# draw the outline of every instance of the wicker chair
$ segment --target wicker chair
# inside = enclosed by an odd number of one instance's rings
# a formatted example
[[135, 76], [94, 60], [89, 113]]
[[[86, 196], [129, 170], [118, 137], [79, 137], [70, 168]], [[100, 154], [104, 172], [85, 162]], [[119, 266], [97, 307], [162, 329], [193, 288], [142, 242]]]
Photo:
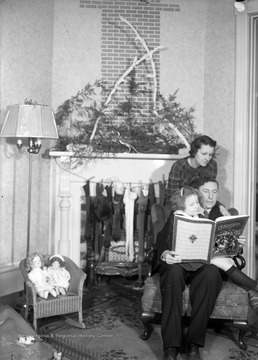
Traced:
[[[248, 348], [244, 341], [245, 334], [248, 329], [248, 313], [250, 309], [248, 296], [248, 292], [240, 287], [229, 281], [223, 281], [223, 285], [220, 293], [218, 297], [212, 314], [210, 318], [223, 320], [231, 323], [239, 330], [238, 339], [238, 346], [242, 349]], [[152, 332], [152, 323], [157, 321], [157, 319], [162, 312], [162, 299], [160, 289], [160, 275], [157, 273], [152, 276], [152, 264], [155, 260], [155, 252], [153, 248], [147, 255], [147, 260], [150, 266], [148, 275], [144, 285], [144, 292], [142, 298], [142, 310], [141, 319], [144, 327], [144, 331], [141, 336], [142, 340], [147, 340], [150, 336]], [[190, 316], [191, 312], [191, 307], [189, 299], [189, 290], [187, 286], [183, 293], [183, 311], [182, 316]], [[159, 216], [152, 216], [152, 221], [157, 234], [163, 226], [165, 220], [165, 216], [163, 213], [163, 219], [159, 219]], [[239, 253], [236, 258], [236, 263], [239, 268], [243, 269], [245, 265], [245, 260]], [[157, 214], [155, 207], [152, 211]], [[159, 212], [162, 216], [162, 211], [158, 208]]]
[[[33, 327], [37, 332], [37, 319], [42, 318], [73, 313], [78, 312], [78, 322], [68, 317], [66, 321], [70, 323], [74, 326], [81, 328], [85, 328], [85, 324], [83, 323], [82, 312], [83, 284], [86, 278], [86, 274], [69, 258], [63, 255], [66, 263], [66, 268], [69, 272], [71, 277], [69, 290], [66, 295], [60, 295], [54, 299], [51, 295], [46, 300], [38, 296], [34, 287], [28, 276], [26, 269], [26, 258], [20, 261], [20, 270], [24, 278], [26, 290], [25, 294], [26, 296], [26, 305], [25, 318], [28, 319], [28, 314], [29, 306], [32, 306], [33, 310]], [[50, 256], [45, 256], [46, 261], [44, 261], [46, 266]]]

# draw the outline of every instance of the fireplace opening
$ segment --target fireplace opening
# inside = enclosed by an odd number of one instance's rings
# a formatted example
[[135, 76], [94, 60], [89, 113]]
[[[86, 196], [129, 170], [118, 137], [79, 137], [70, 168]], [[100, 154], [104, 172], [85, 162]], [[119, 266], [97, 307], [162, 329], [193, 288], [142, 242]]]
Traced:
[[147, 264], [144, 259], [147, 252], [153, 244], [153, 237], [150, 213], [150, 206], [147, 205], [143, 212], [139, 210], [139, 202], [135, 201], [133, 215], [133, 244], [131, 244], [131, 249], [133, 253], [128, 256], [127, 240], [125, 206], [124, 202], [120, 202], [119, 213], [113, 198], [112, 199], [112, 213], [111, 217], [101, 222], [94, 214], [94, 204], [96, 204], [96, 196], [88, 197], [90, 204], [87, 205], [86, 196], [81, 196], [81, 219], [80, 242], [80, 266], [87, 274], [91, 281], [95, 281], [96, 274], [103, 275], [118, 275], [129, 276], [138, 275], [139, 271], [139, 260], [143, 265], [143, 276], [147, 271]]

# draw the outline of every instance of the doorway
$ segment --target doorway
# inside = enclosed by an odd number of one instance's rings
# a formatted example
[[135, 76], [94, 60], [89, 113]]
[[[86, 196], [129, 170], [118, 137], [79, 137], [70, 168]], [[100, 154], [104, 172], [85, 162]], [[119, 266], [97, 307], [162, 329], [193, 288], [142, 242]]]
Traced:
[[251, 86], [250, 89], [250, 99], [254, 99], [250, 103], [250, 121], [253, 122], [253, 125], [255, 136], [253, 140], [254, 166], [255, 164], [254, 179], [255, 188], [254, 205], [255, 229], [255, 244], [254, 242], [255, 250], [255, 278], [258, 279], [258, 148], [257, 144], [258, 138], [258, 128], [257, 124], [258, 118], [257, 112], [258, 98], [258, 14], [254, 14], [250, 16], [250, 81]]
[[254, 145], [256, 146], [255, 152], [256, 156], [255, 167], [256, 171], [255, 172], [256, 187], [255, 210], [255, 218], [256, 222], [255, 227], [255, 260], [256, 258], [255, 265], [255, 271], [256, 279], [258, 279], [258, 148], [257, 144], [258, 138], [258, 125], [257, 127], [258, 116], [257, 112], [258, 108], [258, 15], [254, 19], [254, 35], [255, 33], [253, 44], [254, 49], [253, 51], [254, 55], [252, 60], [255, 68], [255, 78], [254, 91], [255, 97], [253, 113], [254, 113], [254, 120], [256, 127], [256, 140]]
[[250, 219], [245, 233], [247, 240], [244, 252], [246, 260], [246, 267], [244, 271], [254, 279], [258, 274], [257, 269], [258, 255], [256, 259], [256, 232], [258, 217], [256, 206], [258, 202], [258, 187], [255, 182], [258, 177], [257, 142], [258, 138], [257, 121], [257, 105], [258, 83], [258, 0], [245, 3], [246, 8], [244, 12], [236, 12], [236, 52], [235, 103], [235, 117], [234, 140], [234, 176], [233, 201], [234, 205], [241, 213], [250, 215]]

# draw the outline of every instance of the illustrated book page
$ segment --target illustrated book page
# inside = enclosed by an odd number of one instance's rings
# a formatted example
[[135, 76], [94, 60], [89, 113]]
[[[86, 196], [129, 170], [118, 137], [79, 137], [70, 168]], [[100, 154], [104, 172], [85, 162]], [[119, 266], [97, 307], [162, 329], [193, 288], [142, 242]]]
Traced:
[[214, 236], [212, 252], [211, 257], [220, 256], [236, 256], [239, 250], [239, 246], [238, 239], [242, 235], [248, 220], [250, 216], [246, 215], [238, 215], [236, 216], [225, 216], [217, 218], [215, 222], [214, 231]]

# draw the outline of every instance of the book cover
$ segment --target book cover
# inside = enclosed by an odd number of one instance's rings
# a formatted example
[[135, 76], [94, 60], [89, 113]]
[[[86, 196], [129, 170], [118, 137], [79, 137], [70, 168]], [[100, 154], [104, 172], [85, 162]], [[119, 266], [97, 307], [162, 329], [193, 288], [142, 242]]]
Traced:
[[174, 230], [172, 240], [172, 250], [179, 254], [182, 258], [182, 262], [204, 262], [209, 263], [212, 257], [217, 256], [233, 256], [237, 255], [239, 248], [238, 239], [240, 235], [242, 235], [249, 217], [248, 215], [227, 216], [216, 219], [216, 221], [204, 218], [191, 218], [176, 214], [174, 220]]

